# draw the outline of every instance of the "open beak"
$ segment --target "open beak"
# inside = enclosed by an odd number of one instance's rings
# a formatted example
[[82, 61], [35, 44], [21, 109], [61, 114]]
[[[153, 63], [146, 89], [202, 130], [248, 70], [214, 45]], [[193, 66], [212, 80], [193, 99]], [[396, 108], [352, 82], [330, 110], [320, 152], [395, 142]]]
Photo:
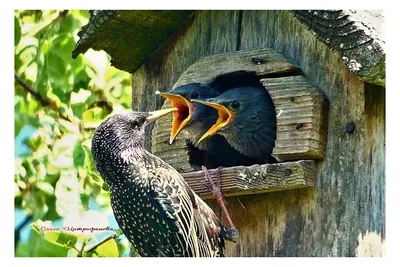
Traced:
[[230, 123], [234, 118], [234, 113], [233, 113], [223, 105], [212, 102], [203, 101], [194, 99], [190, 101], [195, 102], [212, 107], [218, 111], [218, 118], [215, 124], [212, 126], [210, 128], [198, 141], [198, 143], [199, 143], [206, 138], [215, 134], [221, 129]]
[[169, 100], [173, 109], [174, 108], [176, 109], [173, 113], [172, 124], [170, 138], [170, 144], [172, 144], [177, 136], [190, 120], [192, 118], [193, 108], [191, 103], [183, 97], [181, 95], [161, 92], [156, 93], [159, 94]]
[[158, 119], [165, 116], [166, 115], [172, 112], [178, 110], [175, 108], [166, 108], [168, 109], [163, 109], [155, 111], [149, 112], [149, 116], [146, 118], [146, 122], [149, 123]]

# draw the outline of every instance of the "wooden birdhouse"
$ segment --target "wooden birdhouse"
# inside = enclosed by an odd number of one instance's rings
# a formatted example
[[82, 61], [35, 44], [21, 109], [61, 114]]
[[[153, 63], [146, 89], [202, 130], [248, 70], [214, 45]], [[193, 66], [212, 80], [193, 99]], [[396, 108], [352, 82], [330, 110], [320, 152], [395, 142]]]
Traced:
[[[273, 153], [278, 163], [247, 166], [235, 166], [222, 169], [222, 191], [227, 198], [229, 211], [240, 233], [239, 244], [227, 243], [226, 256], [380, 256], [384, 255], [385, 229], [385, 59], [384, 41], [380, 35], [383, 21], [381, 12], [361, 11], [135, 11], [93, 11], [88, 25], [82, 28], [73, 57], [91, 48], [104, 50], [110, 54], [115, 67], [132, 73], [132, 110], [149, 111], [169, 106], [169, 102], [154, 93], [158, 90], [168, 91], [178, 86], [195, 82], [205, 82], [219, 75], [240, 70], [256, 72], [274, 102], [277, 119], [277, 137]], [[146, 148], [178, 170], [194, 191], [202, 197], [219, 214], [219, 208], [202, 182], [203, 174], [198, 168], [202, 158], [193, 156], [192, 149], [184, 135], [179, 135], [173, 144], [169, 144], [171, 117], [156, 122], [147, 132]]]

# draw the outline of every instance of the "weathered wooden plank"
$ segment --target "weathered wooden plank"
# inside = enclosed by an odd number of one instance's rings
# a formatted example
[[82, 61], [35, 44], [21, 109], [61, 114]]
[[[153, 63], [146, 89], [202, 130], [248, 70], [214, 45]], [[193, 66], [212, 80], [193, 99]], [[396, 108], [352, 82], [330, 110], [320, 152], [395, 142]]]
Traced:
[[278, 74], [297, 73], [301, 70], [296, 65], [290, 62], [279, 53], [272, 49], [261, 49], [263, 50], [249, 51], [242, 51], [211, 56], [202, 58], [194, 64], [189, 67], [186, 72], [182, 75], [174, 86], [174, 87], [189, 83], [198, 82], [205, 82], [219, 75], [230, 72], [242, 70], [249, 71], [255, 71], [260, 76], [271, 74], [280, 75]]
[[[163, 52], [153, 56], [148, 62], [149, 67], [143, 66], [133, 75], [134, 87], [133, 108], [137, 110], [148, 110], [161, 107], [163, 101], [153, 95], [154, 91], [163, 86], [169, 89], [186, 69], [198, 59], [205, 55], [219, 54], [227, 51], [218, 51], [218, 44], [221, 40], [221, 50], [227, 49], [226, 41], [231, 39], [219, 37], [213, 40], [214, 45], [210, 45], [209, 28], [224, 32], [232, 31], [232, 35], [238, 37], [239, 46], [232, 49], [252, 50], [266, 48], [273, 48], [300, 66], [309, 83], [324, 92], [330, 104], [328, 118], [326, 155], [323, 161], [317, 163], [316, 187], [288, 190], [261, 194], [227, 197], [229, 211], [235, 224], [240, 231], [239, 244], [226, 243], [226, 256], [246, 257], [253, 256], [343, 256], [363, 255], [362, 250], [372, 234], [375, 238], [373, 246], [381, 248], [385, 238], [385, 95], [383, 88], [363, 82], [343, 64], [343, 60], [316, 37], [288, 11], [264, 11], [246, 10], [239, 21], [236, 11], [234, 21], [229, 12], [198, 12], [199, 16], [186, 26], [188, 32], [168, 41]], [[348, 122], [355, 122], [356, 128], [353, 133], [345, 133], [345, 127]], [[206, 201], [218, 215], [220, 208], [214, 200], [210, 199]], [[240, 33], [233, 34], [237, 28], [237, 21], [241, 22]], [[210, 13], [214, 17], [219, 17], [220, 24], [216, 24]], [[380, 256], [379, 249], [370, 256]], [[306, 122], [302, 127], [309, 127]]]
[[[315, 186], [315, 177], [316, 175], [315, 162], [311, 160], [302, 160], [295, 162], [289, 162], [272, 164], [256, 165], [246, 167], [242, 166], [229, 167], [221, 169], [221, 178], [222, 182], [221, 189], [225, 196], [232, 196], [252, 194], [257, 194], [276, 191], [289, 190], [306, 187]], [[186, 181], [193, 190], [204, 199], [213, 198], [208, 188], [203, 184], [204, 178], [204, 173], [200, 171], [182, 174]], [[215, 170], [209, 170], [211, 177], [215, 180]]]
[[[356, 256], [362, 245], [360, 240], [372, 234], [376, 236], [374, 246], [380, 247], [385, 239], [385, 110], [385, 99], [384, 90], [363, 82], [343, 64], [342, 59], [317, 38], [288, 11], [247, 11], [243, 12], [241, 28], [240, 49], [248, 50], [269, 47], [277, 50], [300, 66], [310, 84], [323, 91], [329, 101], [326, 154], [323, 161], [317, 163], [317, 176], [316, 187], [276, 192], [265, 194], [228, 197], [228, 209], [236, 226], [240, 231], [241, 236], [238, 244], [227, 243], [226, 256], [233, 256], [343, 256]], [[357, 129], [352, 133], [345, 133], [345, 125], [350, 122], [354, 122]], [[219, 211], [219, 207], [214, 200], [206, 200], [214, 210]], [[372, 254], [377, 257], [382, 254]]]
[[323, 42], [328, 46], [338, 52], [343, 61], [351, 71], [357, 74], [362, 80], [382, 86], [385, 86], [385, 44], [384, 35], [384, 17], [381, 10], [298, 10], [292, 12], [301, 22], [308, 26], [313, 33]]
[[[312, 87], [303, 76], [291, 76], [287, 77], [262, 79], [261, 81], [273, 99], [277, 115], [277, 137], [273, 151], [273, 155], [278, 161], [282, 161], [302, 159], [323, 159], [325, 154], [328, 104], [321, 91]], [[304, 127], [306, 123], [308, 127]]]

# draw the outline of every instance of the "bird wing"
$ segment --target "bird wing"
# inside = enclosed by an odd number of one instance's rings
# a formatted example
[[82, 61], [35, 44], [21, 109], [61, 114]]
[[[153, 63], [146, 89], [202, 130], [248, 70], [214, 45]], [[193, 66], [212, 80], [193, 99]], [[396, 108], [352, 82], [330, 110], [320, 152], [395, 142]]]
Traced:
[[[215, 247], [210, 243], [210, 238], [214, 236], [210, 236], [209, 232], [214, 232], [209, 229], [209, 222], [214, 220], [207, 219], [213, 215], [216, 217], [210, 208], [192, 191], [183, 178], [175, 169], [160, 160], [157, 167], [149, 171], [149, 182], [153, 193], [151, 197], [160, 211], [160, 216], [167, 222], [164, 228], [168, 227], [170, 229], [163, 229], [168, 231], [170, 244], [168, 251], [172, 250], [173, 255], [191, 256], [215, 256], [216, 251]], [[198, 211], [198, 203], [207, 207]], [[163, 224], [157, 227], [163, 227]]]

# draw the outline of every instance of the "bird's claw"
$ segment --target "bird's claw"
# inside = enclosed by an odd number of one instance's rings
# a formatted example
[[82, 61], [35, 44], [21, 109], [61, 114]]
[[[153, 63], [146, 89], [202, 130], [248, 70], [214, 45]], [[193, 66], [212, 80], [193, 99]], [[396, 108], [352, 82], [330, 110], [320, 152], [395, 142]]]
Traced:
[[211, 192], [215, 198], [223, 197], [223, 195], [221, 191], [221, 171], [222, 167], [218, 167], [216, 171], [216, 183], [212, 180], [211, 176], [208, 170], [205, 166], [202, 166], [202, 170], [205, 175], [204, 177], [205, 179], [203, 182], [203, 183]]
[[216, 176], [217, 184], [218, 188], [221, 188], [222, 186], [221, 172], [223, 167], [221, 166], [216, 169], [216, 174], [215, 172]]

